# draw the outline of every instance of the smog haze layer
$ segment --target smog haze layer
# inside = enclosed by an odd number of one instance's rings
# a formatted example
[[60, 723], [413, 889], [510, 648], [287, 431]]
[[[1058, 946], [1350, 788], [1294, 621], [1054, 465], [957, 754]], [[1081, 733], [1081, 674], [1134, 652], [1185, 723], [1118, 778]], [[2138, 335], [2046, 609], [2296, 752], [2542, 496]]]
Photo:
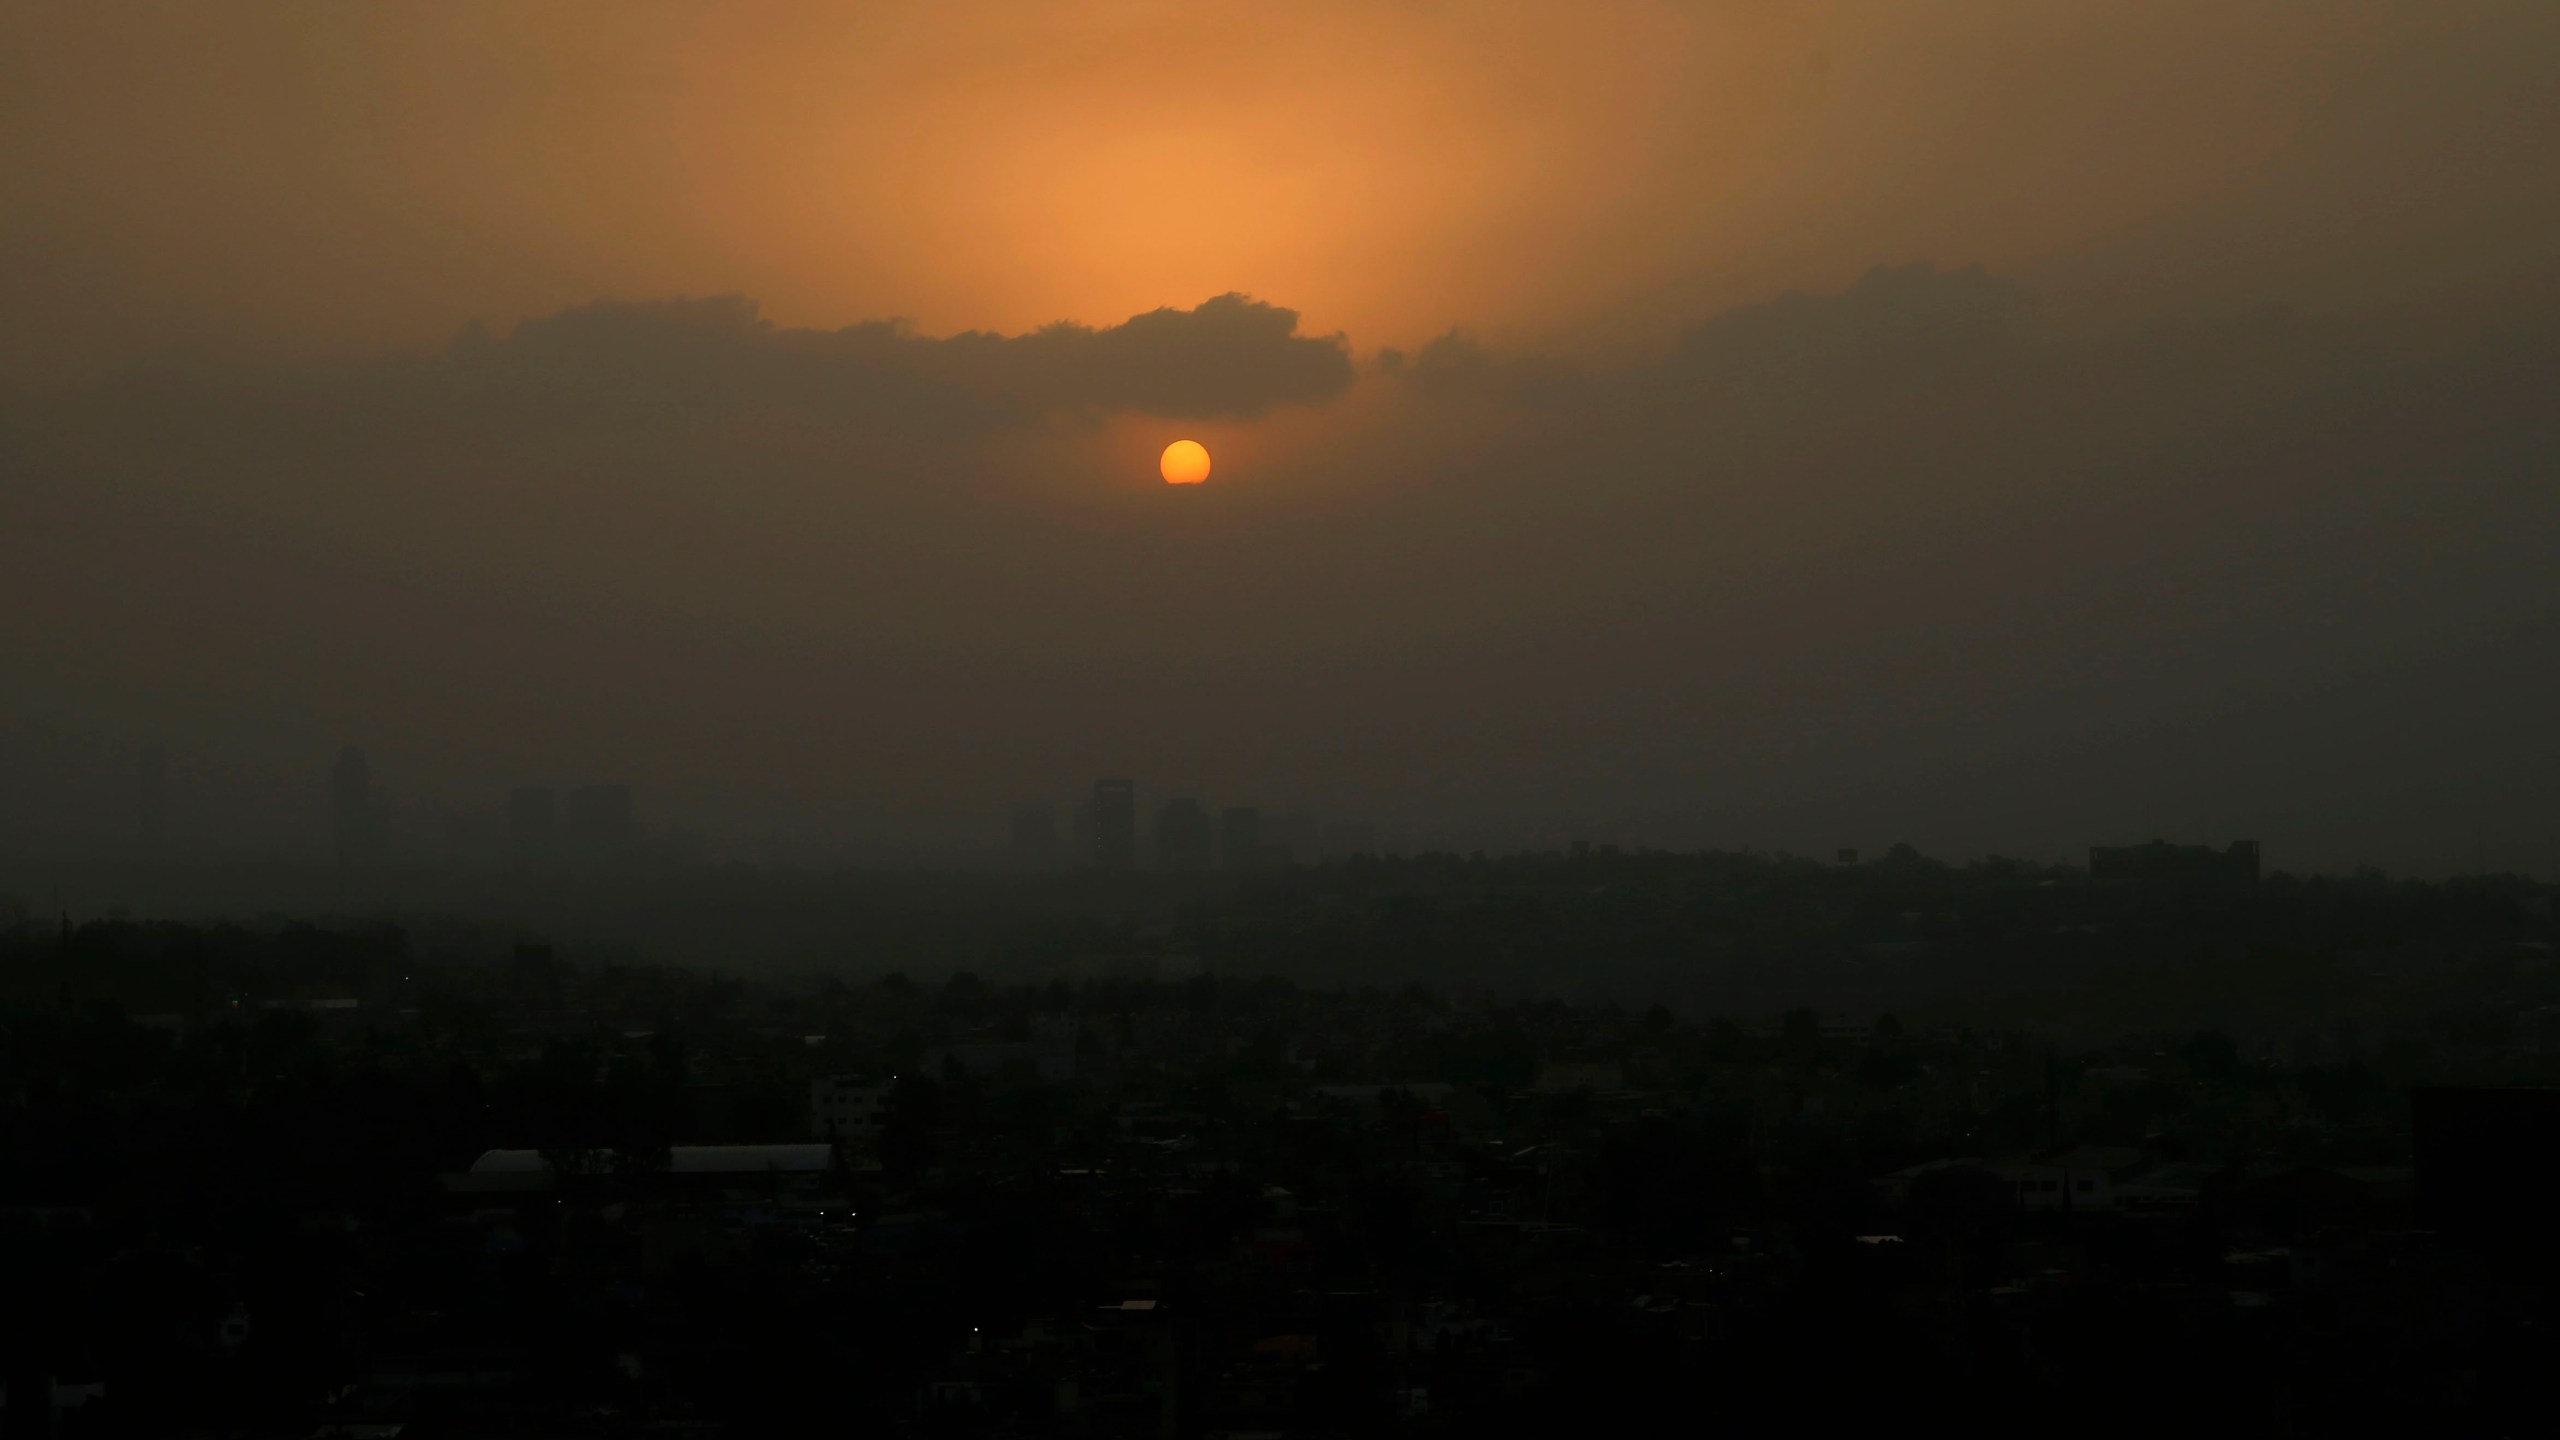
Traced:
[[[134, 840], [137, 769], [156, 751], [166, 844], [196, 856], [319, 856], [332, 760], [360, 746], [400, 842], [423, 850], [521, 785], [630, 784], [646, 821], [719, 855], [975, 857], [999, 846], [1008, 806], [1134, 775], [1141, 794], [1364, 819], [1419, 847], [1590, 841], [2071, 857], [2093, 842], [2258, 839], [2280, 867], [2557, 870], [2560, 541], [2560, 10], [2544, 3], [1636, 3], [1521, 5], [974, 0], [930, 6], [464, 3], [423, 6], [17, 6], [0, 18], [0, 671], [0, 856], [114, 853]], [[1215, 457], [1202, 483], [1168, 486], [1159, 457], [1181, 439]]]

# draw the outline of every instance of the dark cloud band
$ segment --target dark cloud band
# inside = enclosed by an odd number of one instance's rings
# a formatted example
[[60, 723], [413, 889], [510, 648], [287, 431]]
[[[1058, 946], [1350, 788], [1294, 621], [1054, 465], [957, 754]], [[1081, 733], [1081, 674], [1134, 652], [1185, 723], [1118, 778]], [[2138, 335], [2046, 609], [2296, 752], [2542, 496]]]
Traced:
[[1322, 402], [1348, 389], [1354, 375], [1345, 338], [1300, 336], [1297, 312], [1231, 292], [1184, 311], [1165, 307], [1103, 329], [1063, 323], [1014, 337], [973, 331], [945, 338], [924, 337], [896, 322], [873, 322], [831, 331], [777, 328], [744, 296], [590, 305], [524, 324], [506, 340], [468, 339], [449, 358], [491, 381], [537, 389], [582, 391], [638, 403], [744, 396], [869, 412], [924, 413], [940, 424], [973, 417], [983, 425], [1048, 411], [1133, 412], [1172, 418], [1250, 418], [1280, 404]]

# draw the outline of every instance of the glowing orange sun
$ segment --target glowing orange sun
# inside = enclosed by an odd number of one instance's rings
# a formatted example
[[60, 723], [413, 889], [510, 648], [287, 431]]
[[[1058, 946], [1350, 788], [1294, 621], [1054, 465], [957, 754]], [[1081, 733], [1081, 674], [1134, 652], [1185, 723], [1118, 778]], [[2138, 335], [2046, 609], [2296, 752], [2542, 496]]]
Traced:
[[1167, 446], [1160, 457], [1159, 470], [1165, 483], [1177, 485], [1199, 484], [1207, 479], [1211, 471], [1211, 460], [1206, 448], [1195, 440], [1178, 440]]

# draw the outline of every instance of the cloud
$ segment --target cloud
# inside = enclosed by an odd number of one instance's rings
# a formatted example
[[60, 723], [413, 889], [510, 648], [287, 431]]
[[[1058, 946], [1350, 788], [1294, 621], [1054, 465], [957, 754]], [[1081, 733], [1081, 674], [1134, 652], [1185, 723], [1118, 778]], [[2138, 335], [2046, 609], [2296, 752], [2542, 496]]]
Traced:
[[[321, 760], [351, 736], [475, 796], [512, 777], [618, 775], [667, 790], [756, 789], [764, 817], [950, 833], [1098, 772], [1192, 778], [1218, 797], [1484, 821], [1656, 815], [1661, 842], [1862, 843], [1877, 828], [1937, 848], [2067, 846], [2136, 830], [2266, 838], [2287, 861], [2425, 863], [2394, 836], [2474, 810], [2522, 825], [2560, 799], [2536, 746], [2560, 717], [2560, 684], [2517, 662], [2557, 625], [2560, 320], [2547, 306], [2481, 316], [2255, 311], [2124, 334], [2063, 329], [2007, 278], [1964, 267], [1891, 266], [1844, 286], [1725, 311], [1649, 356], [1572, 361], [1449, 335], [1353, 384], [1341, 340], [1300, 337], [1289, 311], [1234, 298], [1104, 328], [928, 338], [891, 324], [793, 331], [733, 298], [587, 307], [425, 355], [250, 379], [164, 377], [17, 414], [1, 460], [20, 522], [0, 539], [0, 647], [26, 714], [99, 715], [182, 752], [217, 740], [157, 729], [170, 694], [249, 733], [293, 716]], [[1234, 432], [1216, 484], [1173, 505], [1099, 415], [1265, 412], [1337, 396]], [[2388, 824], [2343, 813], [2368, 757], [2412, 798]]]
[[1230, 292], [1185, 312], [1163, 307], [1099, 332], [1079, 325], [1058, 325], [1006, 341], [965, 334], [943, 344], [955, 367], [980, 375], [992, 388], [1082, 408], [1133, 410], [1170, 418], [1250, 418], [1280, 403], [1315, 403], [1347, 390], [1354, 376], [1345, 337], [1299, 337], [1297, 312]]
[[1773, 301], [1729, 309], [1683, 334], [1668, 363], [1673, 367], [1729, 377], [1748, 375], [1763, 381], [1794, 378], [1804, 372], [1838, 366], [1913, 369], [2019, 344], [2033, 307], [2032, 297], [2018, 285], [1989, 275], [1978, 265], [1951, 270], [1917, 263], [1873, 268], [1840, 293], [1823, 295], [1792, 292]]
[[1810, 395], [1859, 380], [1929, 379], [2020, 354], [2029, 343], [2035, 299], [2026, 289], [1976, 266], [1948, 269], [1925, 263], [1875, 267], [1840, 292], [1791, 292], [1770, 301], [1732, 308], [1684, 331], [1662, 355], [1604, 371], [1587, 371], [1550, 355], [1500, 353], [1463, 329], [1452, 329], [1411, 354], [1383, 351], [1380, 368], [1422, 395], [1483, 397], [1547, 407], [1563, 404], [1622, 404], [1650, 396], [1683, 406], [1740, 393]]
[[1297, 312], [1231, 292], [1187, 310], [1162, 308], [1102, 329], [1064, 322], [1016, 337], [973, 331], [945, 338], [923, 336], [896, 322], [872, 322], [830, 331], [776, 327], [745, 296], [593, 304], [525, 323], [503, 341], [473, 332], [443, 357], [461, 378], [490, 386], [640, 409], [744, 402], [803, 408], [871, 421], [980, 429], [1053, 411], [1142, 414], [1181, 419], [1251, 419], [1280, 404], [1322, 403], [1349, 388], [1353, 373], [1345, 338], [1300, 336]]
[[1451, 329], [1409, 356], [1392, 349], [1380, 354], [1381, 369], [1422, 395], [1439, 397], [1470, 396], [1545, 405], [1572, 397], [1580, 378], [1574, 366], [1553, 357], [1499, 355], [1464, 329]]

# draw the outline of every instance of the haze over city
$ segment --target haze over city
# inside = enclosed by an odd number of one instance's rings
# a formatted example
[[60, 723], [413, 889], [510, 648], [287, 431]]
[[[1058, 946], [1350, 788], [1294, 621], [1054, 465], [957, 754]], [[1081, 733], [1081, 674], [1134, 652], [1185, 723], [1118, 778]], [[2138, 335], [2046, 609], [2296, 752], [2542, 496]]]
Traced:
[[[2560, 18], [2548, 4], [1875, 3], [575, 5], [14, 6], [0, 21], [0, 462], [13, 516], [0, 543], [0, 852], [112, 854], [131, 840], [140, 757], [164, 756], [168, 844], [203, 857], [314, 857], [329, 844], [322, 785], [341, 748], [361, 748], [405, 844], [424, 854], [521, 785], [629, 784], [648, 824], [722, 856], [976, 864], [1002, 850], [1009, 807], [1135, 776], [1144, 810], [1169, 795], [1370, 823], [1411, 849], [1618, 843], [2077, 857], [2093, 842], [2252, 837], [2296, 870], [2554, 869], [2555, 628], [2560, 103], [2546, 79]], [[1185, 439], [1215, 458], [1202, 484], [1164, 484], [1158, 454]]]
[[0, 4], [0, 1440], [721, 1440], [853, 1433], [925, 1440], [1549, 1440], [1626, 1435], [2518, 1436], [2548, 1431], [2560, 1278], [2560, 270], [2560, 3], [2520, 0], [15, 0]]

